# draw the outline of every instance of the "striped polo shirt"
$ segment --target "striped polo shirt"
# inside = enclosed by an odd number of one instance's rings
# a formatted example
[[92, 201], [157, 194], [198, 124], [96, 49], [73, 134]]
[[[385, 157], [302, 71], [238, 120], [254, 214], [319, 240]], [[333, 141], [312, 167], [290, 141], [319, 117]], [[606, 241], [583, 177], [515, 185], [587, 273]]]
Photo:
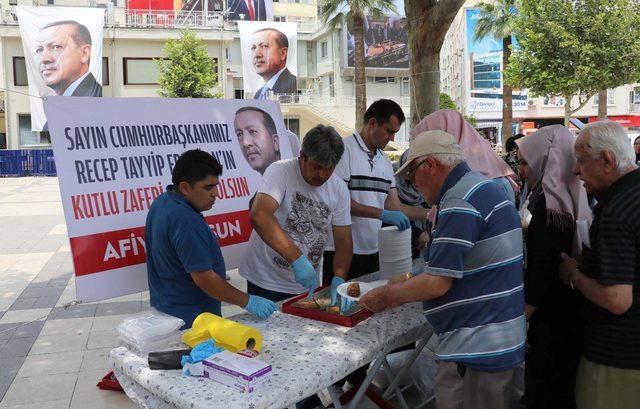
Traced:
[[463, 363], [476, 370], [494, 372], [510, 369], [520, 364], [524, 360], [525, 329], [526, 323], [524, 313], [522, 232], [517, 211], [506, 195], [503, 188], [478, 172], [472, 172], [465, 162], [455, 167], [447, 177], [440, 192], [439, 209], [431, 241], [425, 253], [426, 262], [425, 273], [454, 278], [449, 291], [441, 297], [423, 303], [426, 316], [439, 336], [439, 344], [436, 353], [440, 360]]
[[[370, 151], [359, 133], [355, 133], [343, 139], [345, 150], [334, 172], [339, 177], [344, 180], [347, 184], [351, 199], [361, 204], [384, 209], [384, 204], [391, 189], [396, 188], [395, 178], [391, 161], [382, 150], [378, 149], [374, 152]], [[366, 255], [378, 252], [378, 231], [383, 223], [377, 219], [352, 216], [352, 225], [353, 253], [359, 255]], [[332, 236], [324, 249], [335, 250]]]

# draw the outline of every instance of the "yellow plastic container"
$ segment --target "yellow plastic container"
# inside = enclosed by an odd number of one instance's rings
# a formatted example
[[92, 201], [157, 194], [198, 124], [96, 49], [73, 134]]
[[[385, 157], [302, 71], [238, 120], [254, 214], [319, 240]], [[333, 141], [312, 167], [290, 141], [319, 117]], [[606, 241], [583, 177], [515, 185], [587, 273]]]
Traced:
[[212, 337], [217, 345], [231, 352], [235, 352], [246, 349], [260, 351], [262, 346], [262, 335], [258, 330], [252, 327], [208, 313], [201, 313], [194, 321], [191, 329], [185, 332], [182, 336], [183, 342], [193, 348], [198, 344]]

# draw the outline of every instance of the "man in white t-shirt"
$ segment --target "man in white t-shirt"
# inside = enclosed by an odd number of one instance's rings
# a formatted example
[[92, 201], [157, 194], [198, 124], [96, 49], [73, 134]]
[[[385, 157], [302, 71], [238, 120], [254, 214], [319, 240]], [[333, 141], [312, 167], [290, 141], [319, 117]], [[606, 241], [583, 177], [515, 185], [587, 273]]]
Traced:
[[[345, 281], [352, 257], [350, 202], [347, 186], [333, 172], [344, 151], [342, 139], [333, 128], [319, 125], [306, 134], [299, 157], [273, 163], [264, 173], [262, 182], [251, 209], [251, 222], [254, 229], [251, 235], [247, 255], [239, 270], [241, 276], [248, 280], [248, 293], [261, 296], [276, 302], [307, 291], [312, 294], [318, 284], [318, 274], [327, 237], [332, 233], [338, 248], [333, 259], [332, 302], [337, 302], [337, 286]], [[343, 310], [350, 306], [344, 299], [342, 305]]]
[[[410, 227], [409, 219], [426, 220], [427, 210], [420, 206], [409, 206], [401, 203], [396, 189], [394, 173], [391, 161], [382, 150], [393, 139], [405, 120], [404, 113], [399, 105], [392, 100], [382, 99], [371, 104], [364, 116], [364, 125], [360, 131], [344, 138], [345, 151], [334, 173], [346, 183], [350, 192], [353, 241], [353, 258], [348, 278], [353, 279], [379, 270], [378, 249], [378, 231], [383, 223], [396, 226], [402, 230]], [[324, 255], [324, 262], [330, 268], [337, 246], [329, 240]], [[323, 283], [328, 283], [330, 269], [323, 269]]]

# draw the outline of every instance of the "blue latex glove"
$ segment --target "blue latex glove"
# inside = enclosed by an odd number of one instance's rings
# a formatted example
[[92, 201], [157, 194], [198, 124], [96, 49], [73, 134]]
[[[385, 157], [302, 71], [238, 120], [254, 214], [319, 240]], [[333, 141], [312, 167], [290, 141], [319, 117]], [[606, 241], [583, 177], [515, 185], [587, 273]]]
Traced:
[[249, 300], [247, 304], [244, 308], [249, 312], [255, 315], [260, 318], [267, 318], [274, 312], [278, 310], [278, 306], [273, 302], [260, 296], [250, 295]]
[[[338, 276], [334, 276], [331, 283], [331, 306], [336, 305], [338, 296], [337, 287], [346, 282], [345, 280]], [[341, 300], [341, 307], [340, 309], [343, 313], [349, 310], [353, 306], [353, 301], [340, 296]]]
[[187, 363], [196, 363], [201, 361], [219, 352], [223, 351], [224, 348], [216, 347], [213, 339], [209, 339], [198, 344], [191, 350], [190, 355], [184, 355], [181, 359], [181, 363], [183, 366]]
[[313, 294], [318, 285], [317, 273], [313, 266], [306, 256], [303, 253], [300, 257], [291, 263], [292, 269], [293, 267], [295, 281], [297, 282], [309, 290], [309, 297]]
[[388, 210], [384, 209], [381, 214], [379, 219], [385, 223], [396, 226], [400, 230], [404, 230], [410, 227], [410, 222], [408, 218], [400, 211]]

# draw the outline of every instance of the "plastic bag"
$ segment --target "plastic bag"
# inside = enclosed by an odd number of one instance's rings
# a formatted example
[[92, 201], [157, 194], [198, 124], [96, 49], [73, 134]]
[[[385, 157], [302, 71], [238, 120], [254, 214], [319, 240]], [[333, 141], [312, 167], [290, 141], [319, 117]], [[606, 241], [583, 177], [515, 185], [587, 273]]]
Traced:
[[123, 346], [140, 356], [146, 357], [149, 352], [165, 350], [176, 347], [183, 347], [181, 337], [182, 333], [178, 330], [184, 325], [184, 320], [163, 313], [154, 309], [151, 309], [140, 313], [128, 316], [119, 324], [117, 328], [119, 345]]

